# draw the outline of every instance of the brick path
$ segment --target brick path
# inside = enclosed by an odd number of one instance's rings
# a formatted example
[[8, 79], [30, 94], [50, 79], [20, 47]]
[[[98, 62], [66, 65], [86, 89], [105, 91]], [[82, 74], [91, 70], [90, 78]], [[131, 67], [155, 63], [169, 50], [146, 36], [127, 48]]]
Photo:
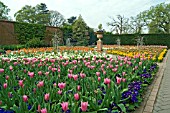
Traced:
[[160, 89], [159, 89], [155, 104], [154, 105], [153, 109], [153, 113], [170, 113], [170, 49], [167, 54], [168, 55], [165, 68], [161, 84], [160, 85]]

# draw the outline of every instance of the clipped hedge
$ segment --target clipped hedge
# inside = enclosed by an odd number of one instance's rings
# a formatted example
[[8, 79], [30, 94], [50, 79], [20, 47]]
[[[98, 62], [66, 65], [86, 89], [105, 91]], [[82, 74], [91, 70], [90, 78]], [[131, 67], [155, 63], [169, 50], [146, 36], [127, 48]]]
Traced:
[[[134, 34], [126, 34], [118, 35], [108, 34], [104, 34], [104, 36], [102, 40], [103, 40], [103, 44], [108, 45], [118, 44], [116, 42], [116, 41], [119, 37], [121, 41], [121, 45], [137, 45], [137, 41], [136, 40], [139, 35]], [[144, 45], [159, 45], [168, 46], [169, 49], [170, 47], [170, 34], [142, 34], [139, 36], [145, 37], [143, 38], [144, 42]], [[97, 37], [93, 34], [91, 34], [90, 37], [90, 44], [96, 43], [97, 39]]]
[[23, 23], [19, 23], [18, 22], [14, 23], [14, 31], [20, 44], [25, 44], [30, 40], [34, 38], [38, 38], [37, 37], [41, 39], [39, 40], [43, 40], [44, 39], [46, 30], [46, 26], [38, 24]]

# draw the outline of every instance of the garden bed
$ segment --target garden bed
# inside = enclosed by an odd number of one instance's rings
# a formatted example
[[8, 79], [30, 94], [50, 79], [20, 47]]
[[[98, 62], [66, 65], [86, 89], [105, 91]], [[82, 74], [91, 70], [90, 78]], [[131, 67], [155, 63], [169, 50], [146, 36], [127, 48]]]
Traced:
[[0, 91], [0, 108], [3, 108], [3, 110], [11, 110], [17, 112], [41, 112], [45, 111], [50, 112], [68, 112], [77, 113], [82, 111], [87, 112], [101, 113], [106, 112], [110, 113], [113, 112], [127, 112], [135, 110], [135, 108], [139, 106], [143, 98], [142, 99], [143, 92], [152, 81], [158, 69], [156, 62], [147, 59], [143, 57], [138, 56], [134, 58], [124, 57], [120, 57], [120, 56], [115, 59], [108, 55], [99, 53], [91, 54], [93, 53], [86, 53], [82, 52], [65, 54], [47, 53], [25, 54], [20, 52], [19, 54], [9, 54], [5, 56], [1, 56], [0, 61]]

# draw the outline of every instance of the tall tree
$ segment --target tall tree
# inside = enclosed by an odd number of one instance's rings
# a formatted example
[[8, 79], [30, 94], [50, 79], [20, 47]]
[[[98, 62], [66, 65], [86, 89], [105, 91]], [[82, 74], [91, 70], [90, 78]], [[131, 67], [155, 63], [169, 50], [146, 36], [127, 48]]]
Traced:
[[81, 15], [80, 15], [73, 25], [72, 27], [73, 33], [73, 39], [77, 41], [76, 45], [84, 45], [84, 46], [89, 44], [88, 36], [87, 35], [88, 31], [88, 27], [84, 21]]
[[47, 7], [44, 3], [40, 3], [42, 4], [39, 4], [34, 7], [27, 5], [25, 6], [20, 10], [15, 13], [14, 16], [16, 19], [16, 21], [20, 22], [33, 23], [48, 25], [49, 19], [49, 14], [47, 8]]
[[67, 19], [68, 23], [72, 25], [76, 20], [77, 17], [75, 16], [73, 16]]
[[57, 11], [50, 10], [49, 12], [50, 16], [49, 25], [52, 26], [58, 27], [62, 25], [63, 25], [63, 24], [65, 21], [64, 16], [60, 13]]
[[107, 25], [110, 26], [111, 26], [112, 32], [115, 31], [117, 32], [115, 33], [124, 34], [122, 33], [127, 33], [127, 32], [129, 28], [128, 19], [123, 16], [119, 15], [117, 15], [117, 20], [113, 18], [111, 18], [112, 20], [112, 22], [108, 22]]
[[146, 23], [147, 23], [149, 29], [149, 33], [170, 33], [170, 4], [160, 3], [162, 4], [155, 5], [157, 6], [152, 6], [149, 10], [142, 12], [143, 18], [144, 18]]
[[143, 17], [142, 19], [141, 13], [139, 14], [138, 15], [134, 17], [130, 17], [130, 33], [136, 33], [141, 34], [145, 26], [147, 26], [147, 24], [144, 19]]
[[9, 6], [7, 6], [2, 2], [0, 0], [0, 19], [5, 19], [9, 20], [10, 18], [8, 15], [8, 14], [10, 10], [8, 7]]

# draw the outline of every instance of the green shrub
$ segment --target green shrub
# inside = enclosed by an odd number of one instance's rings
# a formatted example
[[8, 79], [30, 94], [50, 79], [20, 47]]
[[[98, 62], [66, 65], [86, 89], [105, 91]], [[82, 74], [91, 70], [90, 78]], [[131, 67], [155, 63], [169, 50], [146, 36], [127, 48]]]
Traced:
[[26, 43], [26, 47], [33, 47], [33, 48], [37, 47], [41, 47], [46, 46], [43, 40], [40, 40], [40, 38], [34, 38], [30, 40]]
[[25, 45], [0, 45], [0, 49], [5, 50], [13, 50], [11, 51], [16, 50], [23, 48], [25, 48]]

